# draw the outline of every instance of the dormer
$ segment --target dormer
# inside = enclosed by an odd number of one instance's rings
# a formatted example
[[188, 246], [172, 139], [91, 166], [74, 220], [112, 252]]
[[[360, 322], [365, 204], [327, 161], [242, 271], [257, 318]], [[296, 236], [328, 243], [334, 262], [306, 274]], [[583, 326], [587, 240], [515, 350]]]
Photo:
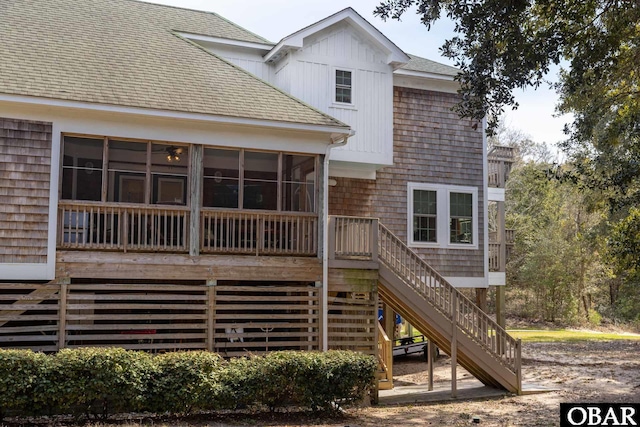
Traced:
[[273, 83], [294, 96], [350, 125], [355, 132], [346, 146], [331, 151], [330, 175], [335, 176], [374, 179], [377, 169], [393, 164], [393, 72], [411, 59], [405, 53], [354, 10], [347, 8], [285, 37], [264, 56], [266, 62], [274, 64]]

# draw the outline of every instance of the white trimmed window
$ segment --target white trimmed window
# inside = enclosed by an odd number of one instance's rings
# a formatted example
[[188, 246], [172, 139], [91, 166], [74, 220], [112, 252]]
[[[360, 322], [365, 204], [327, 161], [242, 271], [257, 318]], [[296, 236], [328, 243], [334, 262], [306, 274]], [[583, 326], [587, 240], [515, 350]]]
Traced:
[[478, 214], [477, 187], [471, 187], [418, 183], [408, 183], [408, 219], [407, 223], [408, 231], [408, 244], [412, 247], [430, 247], [478, 249]]
[[353, 90], [352, 81], [352, 71], [336, 69], [335, 72], [335, 102], [339, 103], [352, 104], [352, 88]]

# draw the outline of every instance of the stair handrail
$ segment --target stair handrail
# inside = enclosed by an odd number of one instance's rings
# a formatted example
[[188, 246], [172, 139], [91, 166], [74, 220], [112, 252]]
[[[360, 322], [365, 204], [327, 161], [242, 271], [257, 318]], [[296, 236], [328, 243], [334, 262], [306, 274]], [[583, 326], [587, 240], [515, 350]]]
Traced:
[[428, 301], [439, 311], [454, 322], [462, 332], [483, 347], [497, 360], [518, 376], [520, 375], [520, 368], [521, 350], [520, 341], [510, 336], [506, 331], [475, 304], [452, 285], [448, 281], [381, 223], [379, 223], [378, 253], [379, 259], [410, 287]]
[[393, 364], [393, 351], [392, 342], [384, 330], [380, 322], [378, 320], [378, 360], [380, 365], [384, 371], [388, 382], [393, 380], [392, 368]]

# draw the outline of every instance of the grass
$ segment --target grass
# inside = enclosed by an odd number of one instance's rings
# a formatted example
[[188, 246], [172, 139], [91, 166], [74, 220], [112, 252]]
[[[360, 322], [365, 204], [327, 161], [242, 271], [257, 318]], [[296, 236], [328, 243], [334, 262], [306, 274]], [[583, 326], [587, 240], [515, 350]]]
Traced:
[[510, 335], [516, 338], [520, 338], [524, 342], [566, 342], [589, 341], [633, 340], [640, 340], [640, 334], [629, 334], [607, 333], [592, 331], [568, 330], [563, 329], [559, 330], [518, 330], [508, 330]]

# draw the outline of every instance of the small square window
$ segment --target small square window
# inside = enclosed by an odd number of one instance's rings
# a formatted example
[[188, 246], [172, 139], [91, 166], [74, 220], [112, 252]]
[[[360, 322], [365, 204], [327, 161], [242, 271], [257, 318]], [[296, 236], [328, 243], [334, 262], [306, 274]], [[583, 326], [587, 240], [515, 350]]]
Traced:
[[336, 90], [335, 101], [341, 103], [352, 103], [352, 72], [343, 70], [336, 70], [335, 88]]

